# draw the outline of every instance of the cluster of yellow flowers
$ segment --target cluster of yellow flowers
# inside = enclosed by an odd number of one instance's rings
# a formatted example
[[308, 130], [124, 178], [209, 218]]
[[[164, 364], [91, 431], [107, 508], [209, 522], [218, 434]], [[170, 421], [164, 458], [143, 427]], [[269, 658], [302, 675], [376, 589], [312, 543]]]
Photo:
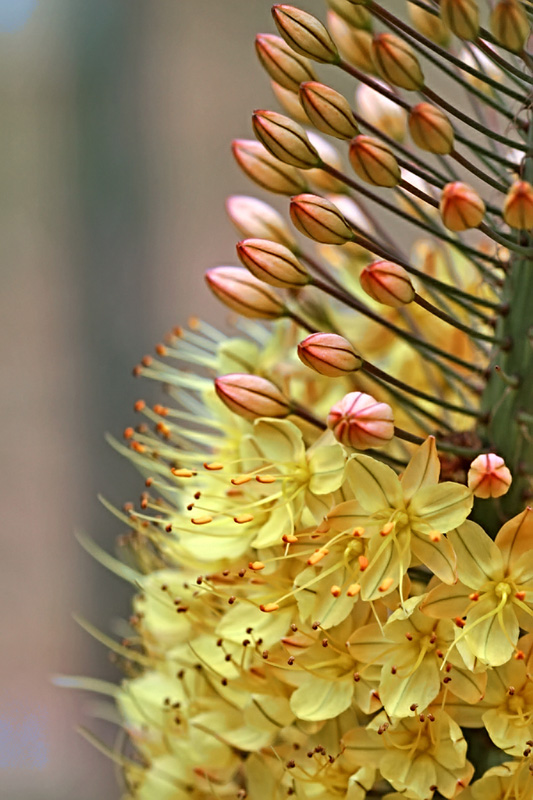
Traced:
[[[259, 34], [256, 49], [285, 113], [256, 110], [252, 124], [258, 140], [234, 143], [237, 164], [262, 188], [290, 197], [290, 220], [312, 244], [304, 246], [277, 210], [254, 197], [230, 197], [227, 212], [244, 239], [236, 247], [242, 266], [209, 269], [206, 283], [239, 318], [228, 336], [197, 320], [169, 335], [134, 371], [167, 387], [168, 405], [135, 404], [146, 421], [125, 431], [125, 444], [114, 443], [141, 471], [147, 485], [138, 505], [119, 514], [131, 530], [121, 543], [130, 565], [125, 575], [137, 586], [130, 642], [117, 646], [127, 671], [116, 700], [133, 749], [122, 757], [127, 797], [136, 800], [198, 800], [233, 797], [260, 800], [398, 799], [532, 800], [533, 788], [533, 514], [527, 505], [533, 472], [531, 315], [533, 198], [533, 129], [530, 124], [531, 58], [525, 50], [533, 8], [528, 1], [498, 0], [487, 17], [475, 0], [413, 1], [396, 17], [390, 1], [328, 0], [328, 30], [313, 15], [279, 4], [272, 11], [280, 36]], [[357, 79], [356, 111], [338, 91], [317, 81], [310, 60], [337, 67]], [[425, 237], [398, 241], [390, 226], [394, 214]], [[345, 171], [343, 156], [321, 133], [350, 143], [346, 155], [357, 180]], [[471, 100], [472, 116], [443, 96], [452, 88]], [[442, 71], [445, 87], [436, 92], [424, 77]]]

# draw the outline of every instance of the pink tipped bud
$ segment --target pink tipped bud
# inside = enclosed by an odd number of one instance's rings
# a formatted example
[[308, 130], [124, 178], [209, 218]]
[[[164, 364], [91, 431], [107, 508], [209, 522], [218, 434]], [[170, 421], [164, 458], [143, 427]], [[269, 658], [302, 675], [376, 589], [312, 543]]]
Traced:
[[454, 147], [454, 130], [447, 116], [438, 108], [428, 103], [422, 102], [412, 108], [408, 119], [409, 130], [414, 143], [423, 150], [441, 155], [446, 155], [451, 153]]
[[295, 167], [281, 162], [267, 151], [261, 143], [250, 140], [235, 140], [232, 146], [233, 154], [237, 162], [245, 174], [261, 187], [274, 193], [289, 195], [304, 191], [307, 187], [304, 179]]
[[[337, 46], [343, 58], [358, 68], [370, 74], [375, 74], [375, 68], [372, 56], [372, 34], [367, 26], [354, 26], [337, 13], [330, 11], [327, 16], [328, 20], [328, 27]], [[367, 13], [365, 9], [359, 9]]]
[[348, 101], [340, 94], [330, 87], [316, 81], [308, 81], [300, 86], [300, 99], [307, 115], [313, 124], [318, 130], [340, 139], [350, 139], [359, 132], [358, 128]]
[[412, 24], [418, 32], [437, 44], [443, 47], [447, 47], [450, 39], [450, 30], [443, 22], [440, 17], [427, 11], [411, 2], [408, 2], [408, 13]]
[[500, 457], [492, 453], [488, 453], [479, 456], [472, 461], [467, 477], [468, 485], [475, 496], [483, 499], [500, 497], [507, 493], [512, 481], [512, 477], [510, 471], [506, 466], [504, 460]]
[[362, 271], [360, 277], [360, 282], [363, 289], [368, 295], [378, 302], [397, 309], [412, 302], [415, 297], [415, 291], [409, 276], [404, 268], [392, 262], [381, 260], [366, 266]]
[[338, 209], [329, 201], [324, 198], [310, 194], [301, 194], [291, 198], [290, 209], [291, 218], [296, 228], [302, 233], [315, 241], [326, 244], [344, 244], [353, 238], [353, 232], [345, 219]]
[[512, 228], [522, 230], [528, 230], [533, 228], [533, 186], [529, 183], [525, 181], [517, 181], [511, 187], [506, 197], [504, 204], [503, 213], [504, 221]]
[[440, 5], [440, 12], [443, 23], [455, 34], [459, 37], [466, 40], [472, 41], [477, 38], [479, 31], [479, 12], [476, 0], [441, 0]]
[[417, 58], [411, 47], [396, 35], [388, 33], [382, 33], [375, 36], [373, 42], [373, 57], [376, 68], [382, 78], [393, 85], [414, 91], [421, 89], [424, 85], [424, 76]]
[[466, 184], [459, 182], [454, 182], [446, 185], [442, 192], [440, 203], [440, 212], [444, 225], [450, 230], [458, 232], [478, 227], [482, 221], [485, 213], [485, 205], [482, 199], [476, 191]]
[[491, 15], [490, 22], [491, 31], [499, 44], [511, 52], [518, 53], [522, 51], [531, 33], [531, 29], [527, 14], [524, 8], [517, 0], [500, 0], [494, 8]]
[[290, 117], [301, 124], [308, 125], [310, 120], [303, 108], [298, 95], [282, 86], [274, 81], [271, 81], [271, 86], [274, 94], [279, 104]]
[[300, 99], [309, 119], [317, 129], [324, 133], [340, 139], [350, 139], [358, 134], [358, 128], [349, 104], [341, 94], [326, 85], [316, 82], [305, 82], [300, 87]]
[[226, 202], [226, 208], [229, 218], [241, 235], [247, 238], [262, 238], [276, 241], [292, 250], [297, 248], [297, 243], [288, 226], [278, 212], [266, 203], [254, 197], [239, 195], [229, 196]]
[[223, 266], [210, 269], [206, 273], [205, 278], [209, 287], [218, 299], [231, 309], [246, 317], [254, 319], [277, 319], [285, 315], [286, 309], [278, 295], [269, 288], [262, 282], [249, 273], [247, 269], [239, 267], [227, 267]]
[[353, 392], [348, 394], [332, 407], [328, 416], [328, 426], [333, 432], [336, 439], [342, 444], [361, 450], [383, 445], [392, 439], [394, 435], [394, 426], [393, 413], [391, 407], [385, 403], [379, 402], [369, 395], [361, 392]]
[[270, 77], [277, 83], [287, 89], [296, 93], [301, 82], [315, 79], [315, 74], [311, 65], [308, 61], [294, 52], [281, 37], [270, 34], [258, 34], [256, 38], [256, 51], [260, 61]]
[[310, 335], [298, 344], [298, 356], [303, 363], [318, 373], [330, 377], [340, 377], [359, 370], [364, 362], [350, 343], [342, 336], [335, 334], [318, 332]]
[[289, 402], [273, 383], [257, 375], [235, 373], [219, 377], [215, 381], [215, 389], [218, 396], [231, 411], [248, 420], [252, 421], [261, 417], [280, 418], [288, 416], [291, 412], [291, 406]]
[[296, 52], [313, 60], [323, 63], [336, 63], [340, 60], [336, 46], [324, 25], [315, 17], [309, 13], [289, 5], [277, 4], [272, 7], [272, 14], [277, 27], [281, 35], [285, 40]]
[[[370, 13], [360, 5], [353, 4], [348, 0], [327, 0], [327, 4], [331, 10], [354, 29], [365, 30], [369, 31], [372, 27], [372, 18]], [[329, 13], [328, 15], [328, 25], [329, 23]]]
[[303, 169], [317, 167], [320, 163], [320, 158], [316, 150], [310, 142], [303, 128], [287, 116], [272, 111], [258, 110], [253, 113], [252, 120], [254, 132], [258, 139], [273, 156], [286, 164]]
[[308, 272], [288, 248], [278, 243], [262, 239], [247, 239], [237, 244], [237, 253], [242, 263], [256, 278], [273, 286], [285, 288], [298, 288], [309, 283], [310, 279]]
[[404, 140], [406, 132], [407, 115], [405, 110], [379, 92], [362, 83], [356, 90], [356, 105], [361, 116], [381, 131], [399, 142]]
[[357, 175], [364, 181], [373, 185], [392, 188], [398, 184], [401, 179], [401, 171], [397, 161], [391, 150], [379, 140], [369, 136], [360, 134], [350, 142], [349, 156], [350, 162]]

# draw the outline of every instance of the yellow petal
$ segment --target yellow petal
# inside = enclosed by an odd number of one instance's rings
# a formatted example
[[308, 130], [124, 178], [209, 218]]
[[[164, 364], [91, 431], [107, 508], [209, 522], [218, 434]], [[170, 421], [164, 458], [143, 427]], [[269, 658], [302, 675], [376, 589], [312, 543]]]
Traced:
[[367, 512], [371, 514], [389, 509], [399, 508], [403, 507], [403, 495], [400, 483], [396, 474], [391, 468], [369, 456], [361, 455], [355, 455], [347, 464], [347, 477], [356, 498]]
[[501, 553], [496, 545], [478, 524], [468, 520], [455, 530], [449, 532], [448, 536], [457, 555], [457, 570], [460, 581], [474, 589], [479, 589], [490, 580], [498, 580], [503, 578], [503, 566]]
[[353, 680], [351, 674], [349, 679], [329, 681], [314, 677], [305, 683], [293, 692], [290, 702], [291, 709], [295, 716], [302, 720], [313, 721], [330, 719], [338, 716], [351, 705], [353, 693]]
[[506, 566], [511, 564], [524, 553], [532, 549], [533, 535], [533, 513], [531, 508], [527, 507], [524, 511], [511, 519], [501, 528], [495, 539], [495, 543], [501, 551]]
[[412, 499], [408, 507], [412, 528], [422, 528], [421, 532], [429, 533], [430, 530], [435, 530], [445, 533], [463, 523], [471, 510], [473, 502], [473, 496], [468, 487], [452, 482], [447, 482], [432, 486], [427, 486], [419, 490]]
[[416, 451], [410, 461], [405, 470], [401, 479], [401, 484], [406, 502], [411, 499], [415, 493], [425, 486], [438, 484], [440, 472], [440, 465], [435, 444], [435, 436], [430, 436], [426, 440]]
[[[391, 717], [407, 717], [416, 713], [410, 709], [414, 703], [422, 709], [426, 708], [435, 698], [438, 694], [441, 686], [441, 675], [434, 654], [430, 654], [424, 658], [416, 670], [411, 675], [407, 674], [415, 664], [410, 664], [406, 661], [397, 666], [396, 675], [384, 666], [383, 674], [380, 684], [379, 693], [385, 709]], [[412, 661], [416, 661], [417, 653], [414, 647]]]
[[466, 609], [470, 603], [469, 595], [471, 594], [471, 589], [460, 582], [452, 586], [444, 585], [440, 584], [429, 591], [426, 596], [421, 605], [421, 610], [430, 617], [441, 619], [446, 619], [458, 617], [462, 617]]
[[303, 462], [305, 457], [305, 448], [301, 432], [293, 423], [283, 419], [270, 419], [262, 418], [255, 421], [253, 434], [254, 444], [265, 457], [265, 459], [275, 464]]
[[465, 636], [465, 640], [472, 653], [484, 663], [494, 667], [503, 664], [513, 657], [514, 649], [519, 637], [519, 628], [515, 612], [510, 604], [505, 605], [497, 615], [495, 600], [490, 596], [477, 602], [467, 616], [467, 626], [468, 630]]
[[314, 450], [309, 459], [308, 466], [311, 477], [309, 485], [309, 488], [312, 493], [320, 495], [332, 492], [339, 488], [343, 481], [345, 466], [345, 457], [343, 449], [340, 444], [334, 444], [321, 446]]
[[456, 567], [456, 557], [455, 552], [449, 540], [444, 535], [438, 539], [433, 540], [427, 536], [418, 534], [413, 532], [411, 539], [411, 549], [415, 556], [424, 564], [441, 580], [447, 584], [453, 584], [457, 580]]

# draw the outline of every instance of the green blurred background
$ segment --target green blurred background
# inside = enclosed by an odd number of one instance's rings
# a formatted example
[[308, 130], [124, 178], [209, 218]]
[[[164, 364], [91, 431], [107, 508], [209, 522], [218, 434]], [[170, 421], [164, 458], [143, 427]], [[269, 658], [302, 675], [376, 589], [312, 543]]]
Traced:
[[[228, 155], [231, 137], [250, 135], [250, 110], [273, 105], [270, 87], [254, 56], [253, 37], [258, 30], [274, 30], [266, 0], [0, 0], [0, 132], [2, 279], [0, 295], [2, 390], [2, 490], [1, 591], [0, 796], [25, 800], [94, 800], [118, 798], [113, 765], [74, 732], [83, 723], [111, 743], [116, 732], [109, 725], [89, 718], [97, 698], [53, 687], [50, 677], [56, 673], [85, 674], [118, 681], [105, 649], [77, 627], [70, 614], [76, 611], [110, 634], [120, 618], [129, 616], [129, 589], [93, 562], [76, 543], [72, 532], [81, 528], [110, 551], [120, 527], [95, 500], [99, 491], [118, 505], [140, 493], [140, 479], [104, 442], [105, 430], [119, 434], [133, 419], [132, 402], [151, 391], [131, 378], [131, 367], [173, 326], [194, 313], [224, 318], [203, 287], [203, 269], [221, 263], [235, 263], [234, 234], [222, 207], [227, 192], [254, 192]], [[323, 3], [313, 0], [305, 8], [323, 13]]]

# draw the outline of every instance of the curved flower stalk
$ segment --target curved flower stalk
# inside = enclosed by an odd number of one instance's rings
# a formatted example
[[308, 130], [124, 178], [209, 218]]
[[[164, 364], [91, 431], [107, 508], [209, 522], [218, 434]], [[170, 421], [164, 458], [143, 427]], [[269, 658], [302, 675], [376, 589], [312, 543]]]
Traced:
[[123, 564], [87, 545], [97, 557], [137, 586], [129, 640], [122, 644], [100, 637], [117, 652], [126, 675], [115, 693], [128, 747], [111, 755], [122, 766], [127, 800], [176, 800], [224, 798], [331, 800], [464, 798], [468, 800], [529, 800], [533, 795], [533, 530], [528, 502], [532, 495], [533, 423], [533, 129], [531, 121], [532, 58], [527, 49], [533, 6], [520, 0], [410, 0], [327, 0], [327, 25], [304, 10], [283, 3], [272, 7], [277, 33], [258, 34], [256, 47], [282, 110], [258, 109], [252, 115], [253, 139], [238, 139], [232, 148], [237, 164], [262, 190], [280, 195], [285, 215], [254, 196], [231, 196], [226, 207], [239, 235], [236, 264], [208, 270], [207, 285], [234, 314], [229, 336], [198, 320], [171, 333], [133, 372], [165, 386], [166, 405], [135, 404], [142, 420], [113, 445], [139, 469], [146, 483], [138, 503], [116, 512], [130, 530], [121, 540]]

